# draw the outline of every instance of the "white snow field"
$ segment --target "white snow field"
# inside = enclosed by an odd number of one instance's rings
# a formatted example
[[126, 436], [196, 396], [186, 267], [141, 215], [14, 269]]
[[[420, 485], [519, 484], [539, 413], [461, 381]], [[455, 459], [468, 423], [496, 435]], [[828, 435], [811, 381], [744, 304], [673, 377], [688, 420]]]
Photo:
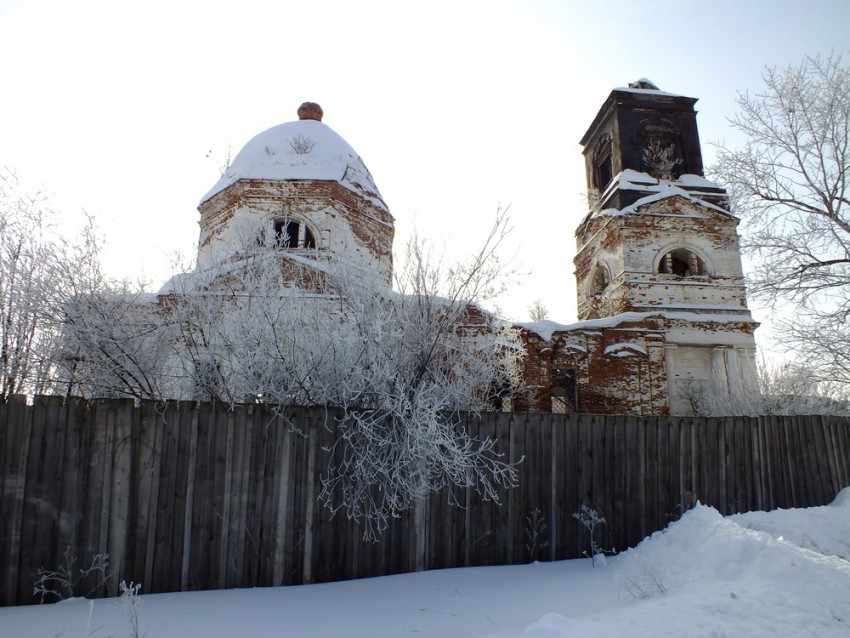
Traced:
[[[744, 637], [850, 637], [850, 488], [845, 488], [831, 505], [813, 508], [756, 512], [725, 517], [709, 507], [699, 505], [665, 530], [646, 539], [637, 547], [593, 565], [589, 559], [515, 566], [453, 569], [318, 585], [147, 595], [140, 596], [139, 634], [151, 638], [335, 637], [372, 638], [406, 636], [547, 638], [697, 636], [717, 638]], [[0, 609], [0, 635], [4, 638], [132, 637], [127, 611], [114, 599], [95, 600], [73, 599], [56, 604]]]

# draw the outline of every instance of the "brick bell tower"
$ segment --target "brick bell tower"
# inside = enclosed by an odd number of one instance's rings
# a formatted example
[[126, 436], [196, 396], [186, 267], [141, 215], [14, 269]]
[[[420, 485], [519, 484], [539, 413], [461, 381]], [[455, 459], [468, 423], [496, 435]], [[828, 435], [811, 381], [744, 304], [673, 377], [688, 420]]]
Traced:
[[633, 313], [660, 313], [664, 316], [666, 373], [671, 414], [687, 413], [686, 394], [698, 385], [702, 392], [735, 390], [754, 370], [754, 330], [758, 326], [748, 310], [737, 228], [739, 220], [729, 212], [725, 189], [705, 179], [693, 98], [664, 92], [645, 79], [611, 91], [582, 140], [591, 210], [576, 229], [577, 253], [574, 260], [577, 283], [579, 320], [597, 320]]
[[737, 231], [738, 219], [729, 212], [725, 189], [705, 179], [694, 107], [696, 99], [664, 92], [645, 79], [611, 91], [582, 139], [590, 207], [576, 229], [577, 254], [574, 260], [578, 302], [578, 322], [566, 325], [543, 321], [519, 325], [527, 354], [523, 364], [527, 392], [516, 400], [518, 409], [616, 414], [716, 414], [746, 406], [755, 377], [755, 323], [748, 308]]

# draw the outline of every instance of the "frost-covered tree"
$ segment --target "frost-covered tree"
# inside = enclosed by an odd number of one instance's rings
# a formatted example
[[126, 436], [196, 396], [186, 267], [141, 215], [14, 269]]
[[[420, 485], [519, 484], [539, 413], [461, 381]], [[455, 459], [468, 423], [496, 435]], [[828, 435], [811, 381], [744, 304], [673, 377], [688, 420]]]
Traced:
[[[501, 293], [505, 271], [495, 255], [506, 229], [502, 218], [494, 226], [481, 251], [464, 263], [445, 269], [429, 256], [426, 245], [414, 238], [408, 245], [405, 264], [397, 277], [397, 292], [386, 298], [355, 294], [345, 298], [353, 304], [354, 331], [363, 344], [336, 400], [345, 412], [341, 436], [335, 447], [341, 451], [339, 465], [330, 468], [322, 497], [331, 508], [344, 508], [349, 516], [365, 521], [365, 536], [374, 538], [385, 526], [389, 516], [394, 516], [428, 494], [448, 485], [475, 488], [486, 499], [498, 499], [498, 488], [514, 484], [515, 469], [497, 456], [493, 440], [474, 440], [460, 425], [459, 412], [493, 409], [517, 387], [520, 347], [512, 328], [484, 311], [477, 304]], [[332, 499], [336, 490], [342, 495], [338, 501]]]
[[799, 65], [783, 69], [767, 68], [763, 75], [764, 89], [760, 92], [738, 94], [739, 113], [729, 122], [747, 138], [743, 148], [734, 149], [721, 144], [714, 172], [718, 180], [728, 186], [734, 209], [744, 219], [743, 247], [755, 260], [749, 283], [751, 293], [774, 304], [792, 302], [795, 312], [779, 325], [781, 341], [823, 380], [850, 382], [850, 160], [850, 68], [842, 62], [840, 54], [827, 57], [808, 57]]
[[811, 414], [831, 414], [845, 416], [850, 416], [850, 388], [845, 384], [827, 380], [820, 380], [817, 374], [813, 374], [812, 370], [800, 364], [787, 362], [780, 365], [770, 366], [763, 363], [759, 370], [759, 393], [758, 398], [761, 407], [760, 414], [781, 414], [788, 415]]
[[735, 388], [720, 389], [716, 387], [711, 392], [708, 385], [684, 382], [682, 390], [696, 416], [765, 415], [789, 415], [822, 414], [845, 416], [850, 415], [850, 388], [844, 383], [821, 379], [809, 368], [797, 362], [785, 362], [781, 364], [770, 364], [763, 360], [757, 371], [756, 383]]
[[153, 302], [140, 296], [91, 295], [78, 297], [66, 327], [74, 334], [74, 380], [84, 394], [126, 395], [141, 398], [177, 398], [238, 403], [260, 401], [271, 406], [323, 406], [343, 415], [322, 495], [325, 504], [363, 522], [366, 537], [377, 538], [389, 519], [431, 492], [448, 485], [477, 488], [486, 498], [496, 498], [499, 487], [514, 483], [514, 468], [499, 458], [491, 441], [475, 441], [460, 425], [459, 412], [492, 409], [510, 397], [517, 384], [520, 349], [515, 331], [479, 306], [501, 292], [505, 274], [496, 252], [506, 231], [506, 220], [500, 215], [482, 249], [467, 261], [448, 268], [430, 255], [425, 243], [413, 238], [393, 288], [350, 274], [345, 267], [305, 256], [311, 267], [298, 271], [292, 255], [261, 225], [245, 224], [216, 266], [175, 276], [168, 291]]
[[549, 317], [549, 313], [548, 309], [541, 299], [536, 299], [528, 308], [531, 321], [543, 321]]
[[67, 300], [64, 307], [61, 353], [57, 362], [59, 379], [67, 394], [92, 398], [97, 397], [147, 399], [161, 399], [169, 397], [166, 384], [169, 379], [165, 365], [175, 344], [174, 335], [169, 317], [161, 311], [155, 295], [131, 291], [105, 284], [95, 287], [83, 287]]
[[10, 395], [45, 393], [55, 390], [54, 381], [60, 342], [64, 304], [77, 279], [83, 281], [98, 277], [97, 245], [90, 225], [86, 228], [80, 238], [71, 240], [59, 233], [53, 225], [55, 220], [44, 193], [28, 193], [13, 172], [4, 168], [0, 173], [0, 401], [5, 401]]

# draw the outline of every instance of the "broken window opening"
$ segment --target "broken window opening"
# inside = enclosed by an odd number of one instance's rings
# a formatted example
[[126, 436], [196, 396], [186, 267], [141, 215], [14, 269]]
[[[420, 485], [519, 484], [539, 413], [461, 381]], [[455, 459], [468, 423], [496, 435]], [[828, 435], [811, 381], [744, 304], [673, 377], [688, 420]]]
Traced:
[[686, 249], [677, 249], [666, 253], [659, 263], [658, 272], [664, 274], [671, 274], [681, 277], [689, 277], [706, 275], [706, 268], [704, 262], [694, 253]]
[[280, 218], [274, 220], [274, 233], [276, 245], [282, 248], [295, 249], [316, 249], [316, 243], [315, 235], [306, 223], [288, 218]]
[[610, 139], [606, 137], [599, 144], [593, 156], [592, 169], [592, 186], [602, 194], [610, 182], [613, 176], [612, 159], [612, 152]]
[[552, 384], [550, 392], [551, 402], [551, 412], [561, 414], [570, 414], [578, 412], [577, 382], [576, 369], [555, 369], [552, 373]]
[[602, 293], [608, 286], [610, 282], [610, 275], [607, 268], [603, 264], [598, 264], [595, 269], [591, 279], [590, 292], [592, 297]]

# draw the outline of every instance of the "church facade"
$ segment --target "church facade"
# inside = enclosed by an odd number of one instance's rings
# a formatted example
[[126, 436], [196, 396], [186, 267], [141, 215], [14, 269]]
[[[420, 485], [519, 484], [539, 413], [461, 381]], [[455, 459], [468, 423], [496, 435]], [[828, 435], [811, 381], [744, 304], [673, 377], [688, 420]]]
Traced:
[[750, 392], [755, 375], [755, 323], [748, 308], [737, 233], [738, 220], [729, 212], [725, 190], [704, 178], [694, 105], [696, 99], [663, 92], [645, 79], [611, 92], [582, 139], [591, 209], [576, 228], [575, 276], [577, 283], [578, 322], [566, 325], [548, 321], [518, 324], [526, 352], [523, 371], [524, 389], [514, 403], [515, 410], [650, 415], [700, 415]]
[[[580, 143], [584, 149], [590, 209], [577, 226], [575, 266], [578, 322], [567, 324], [545, 321], [516, 324], [524, 353], [520, 369], [521, 385], [509, 406], [518, 411], [653, 415], [703, 415], [719, 402], [734, 400], [755, 379], [755, 323], [748, 308], [737, 233], [738, 220], [729, 212], [725, 190], [704, 178], [694, 99], [664, 92], [645, 80], [611, 91]], [[299, 120], [273, 127], [249, 141], [201, 203], [198, 268], [224, 273], [239, 264], [237, 245], [262, 233], [281, 249], [281, 272], [287, 283], [300, 291], [327, 292], [326, 275], [343, 273], [386, 289], [391, 288], [394, 221], [363, 161], [341, 137], [323, 123], [321, 107], [306, 102], [299, 110]]]

